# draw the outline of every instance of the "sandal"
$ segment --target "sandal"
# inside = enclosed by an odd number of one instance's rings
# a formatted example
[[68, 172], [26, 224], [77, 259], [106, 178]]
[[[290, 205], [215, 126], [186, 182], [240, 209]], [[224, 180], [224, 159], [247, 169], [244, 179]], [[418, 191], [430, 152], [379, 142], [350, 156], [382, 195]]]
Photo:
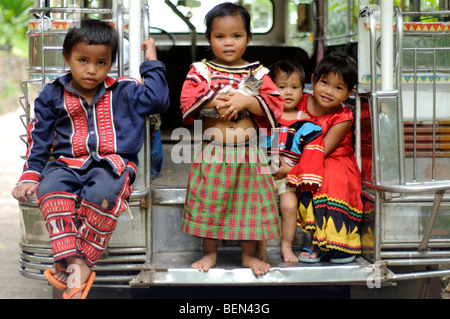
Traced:
[[[321, 249], [317, 247], [313, 249], [312, 250], [306, 247], [305, 246], [302, 250], [302, 251], [309, 252], [309, 256], [308, 258], [302, 257], [299, 253], [298, 258], [298, 259], [300, 262], [311, 263], [316, 263], [320, 262], [325, 255], [325, 254]], [[312, 253], [316, 251], [319, 251], [319, 253], [317, 257], [315, 258], [311, 258]]]
[[338, 264], [343, 264], [353, 262], [355, 259], [355, 255], [353, 255], [346, 253], [341, 252], [337, 252], [333, 254], [333, 257], [330, 257], [330, 262]]
[[[67, 284], [56, 279], [51, 271], [51, 268], [49, 268], [44, 271], [44, 275], [50, 284], [54, 287], [59, 290], [64, 290], [67, 288]], [[61, 264], [56, 262], [57, 272], [65, 272], [68, 270]]]
[[86, 299], [87, 296], [92, 285], [94, 281], [95, 276], [95, 272], [91, 271], [91, 272], [86, 282], [80, 286], [73, 289], [72, 290], [68, 295], [65, 291], [63, 294], [63, 299], [70, 299], [74, 296], [73, 295], [81, 291], [82, 293], [80, 299]]

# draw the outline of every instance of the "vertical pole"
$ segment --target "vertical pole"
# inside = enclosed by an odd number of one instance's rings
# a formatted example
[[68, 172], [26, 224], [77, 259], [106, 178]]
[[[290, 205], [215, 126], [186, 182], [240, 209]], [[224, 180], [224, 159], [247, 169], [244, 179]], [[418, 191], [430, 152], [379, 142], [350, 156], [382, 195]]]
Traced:
[[381, 89], [384, 91], [389, 90], [393, 90], [393, 23], [393, 0], [381, 0], [381, 62]]
[[142, 7], [141, 0], [130, 0], [129, 3], [129, 76], [133, 78], [140, 79], [139, 67], [141, 63], [141, 58], [142, 28], [142, 10], [141, 12]]

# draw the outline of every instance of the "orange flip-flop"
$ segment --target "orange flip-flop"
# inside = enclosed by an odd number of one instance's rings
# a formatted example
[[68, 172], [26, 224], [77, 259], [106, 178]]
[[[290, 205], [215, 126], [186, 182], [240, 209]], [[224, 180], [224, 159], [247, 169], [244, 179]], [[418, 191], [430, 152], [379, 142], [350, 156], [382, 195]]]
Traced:
[[68, 295], [65, 291], [63, 294], [63, 298], [66, 299], [71, 299], [73, 295], [81, 291], [82, 291], [82, 293], [80, 299], [86, 299], [87, 296], [92, 285], [94, 281], [95, 275], [96, 275], [95, 272], [91, 271], [87, 281], [79, 287], [74, 288]]
[[[67, 288], [67, 284], [64, 283], [60, 281], [55, 278], [51, 271], [51, 268], [49, 268], [44, 271], [44, 275], [51, 285], [59, 290], [64, 290]], [[65, 272], [67, 271], [65, 267], [62, 265], [58, 263], [56, 263], [57, 267], [57, 272], [63, 271]]]

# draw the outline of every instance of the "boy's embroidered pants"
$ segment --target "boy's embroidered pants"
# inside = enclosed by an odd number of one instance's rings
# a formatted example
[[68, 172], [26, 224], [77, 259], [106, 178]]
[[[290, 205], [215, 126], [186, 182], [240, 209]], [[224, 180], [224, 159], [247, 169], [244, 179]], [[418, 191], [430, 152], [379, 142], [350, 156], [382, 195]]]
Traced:
[[38, 185], [36, 191], [37, 200], [49, 234], [52, 251], [55, 262], [60, 262], [69, 257], [78, 257], [83, 258], [88, 266], [94, 266], [104, 250], [116, 226], [119, 215], [127, 208], [127, 200], [131, 193], [131, 181], [134, 177], [134, 171], [126, 169], [120, 177], [116, 174], [106, 165], [95, 164], [84, 170], [72, 169], [63, 164], [56, 162], [50, 162], [42, 174], [42, 180]]

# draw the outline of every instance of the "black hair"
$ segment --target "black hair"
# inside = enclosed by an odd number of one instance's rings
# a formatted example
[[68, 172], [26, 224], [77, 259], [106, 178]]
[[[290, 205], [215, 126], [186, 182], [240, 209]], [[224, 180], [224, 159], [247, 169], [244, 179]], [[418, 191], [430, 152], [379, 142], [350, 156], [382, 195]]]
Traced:
[[115, 62], [119, 43], [118, 34], [114, 27], [107, 23], [96, 19], [85, 19], [87, 20], [82, 20], [69, 30], [64, 40], [63, 47], [63, 53], [66, 57], [70, 57], [72, 50], [78, 43], [85, 42], [89, 45], [108, 45], [111, 49], [112, 64]]
[[235, 3], [226, 2], [216, 6], [209, 11], [205, 17], [205, 23], [206, 27], [205, 36], [208, 41], [210, 40], [212, 25], [215, 18], [217, 18], [229, 16], [240, 15], [244, 23], [247, 35], [250, 38], [252, 34], [251, 31], [251, 18], [249, 12], [241, 4]]
[[303, 67], [298, 63], [294, 61], [288, 60], [282, 60], [272, 64], [269, 68], [269, 74], [270, 78], [274, 81], [277, 76], [282, 72], [284, 73], [287, 78], [291, 76], [294, 73], [298, 73], [301, 81], [302, 89], [303, 90], [305, 86], [305, 73]]
[[330, 55], [326, 56], [320, 61], [315, 70], [313, 74], [313, 82], [316, 83], [323, 77], [329, 74], [335, 74], [342, 77], [343, 80], [346, 84], [349, 92], [354, 89], [357, 83], [358, 75], [357, 67], [356, 62], [353, 58], [345, 54], [339, 53], [331, 53]]

